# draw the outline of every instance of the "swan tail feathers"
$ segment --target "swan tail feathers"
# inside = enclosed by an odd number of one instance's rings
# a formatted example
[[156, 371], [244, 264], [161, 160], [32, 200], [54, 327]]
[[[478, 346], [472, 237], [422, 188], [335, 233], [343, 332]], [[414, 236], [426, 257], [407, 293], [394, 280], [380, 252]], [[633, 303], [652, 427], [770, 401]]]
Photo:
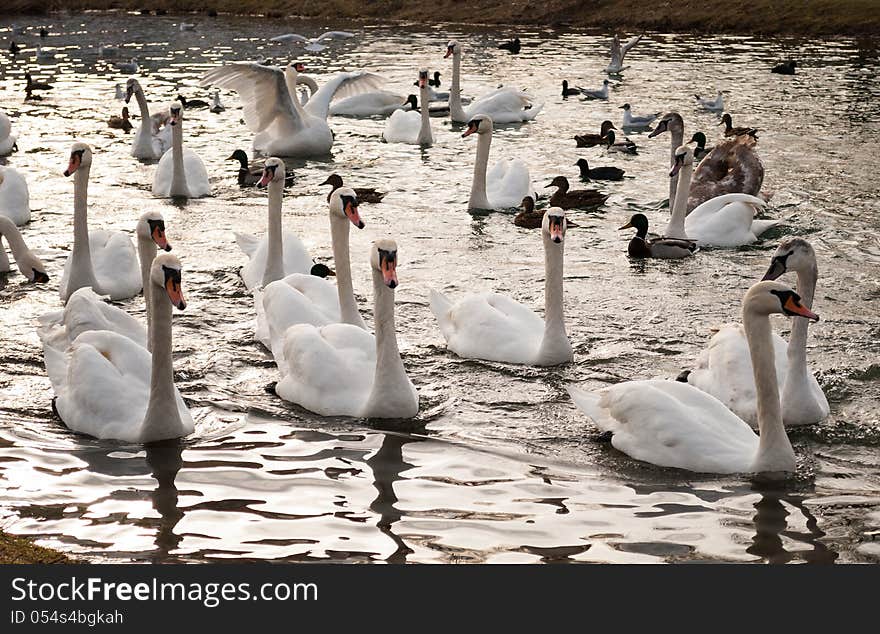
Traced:
[[757, 237], [761, 235], [768, 230], [785, 222], [781, 219], [774, 219], [772, 220], [753, 220], [751, 227], [754, 234]]
[[452, 304], [447, 297], [438, 291], [431, 289], [429, 296], [429, 306], [432, 312], [441, 324], [449, 319], [449, 312], [452, 307]]
[[588, 392], [569, 384], [566, 388], [575, 404], [575, 405], [603, 431], [609, 432], [613, 432], [617, 430], [618, 426], [615, 420], [608, 415], [601, 405], [602, 394], [597, 392]]
[[239, 247], [248, 257], [252, 257], [259, 245], [260, 239], [257, 237], [250, 234], [236, 233], [235, 234], [235, 242]]

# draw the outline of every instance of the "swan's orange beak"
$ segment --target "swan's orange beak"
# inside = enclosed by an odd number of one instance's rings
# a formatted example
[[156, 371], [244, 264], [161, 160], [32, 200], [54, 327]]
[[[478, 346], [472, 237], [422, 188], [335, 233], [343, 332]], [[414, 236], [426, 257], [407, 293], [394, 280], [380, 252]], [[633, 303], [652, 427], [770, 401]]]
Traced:
[[293, 68], [298, 72], [302, 72], [305, 70], [305, 66], [303, 63], [297, 62], [293, 64]]
[[263, 171], [262, 176], [259, 182], [258, 181], [258, 186], [263, 187], [267, 186], [271, 180], [273, 180], [276, 168], [273, 164], [272, 166], [266, 166]]
[[476, 133], [478, 128], [478, 124], [475, 120], [471, 122], [470, 121], [466, 130], [462, 135], [462, 139], [474, 133]]
[[349, 197], [345, 197], [344, 204], [344, 212], [354, 226], [360, 229], [364, 229], [365, 224], [359, 215], [358, 207], [358, 203], [356, 199], [352, 199]]
[[167, 240], [164, 225], [165, 224], [157, 223], [152, 227], [151, 236], [156, 245], [161, 249], [165, 251], [171, 251], [171, 246]]
[[815, 322], [819, 321], [820, 317], [801, 304], [793, 296], [789, 296], [784, 305], [784, 308], [788, 314], [801, 316]]
[[183, 295], [182, 288], [181, 271], [175, 268], [163, 267], [165, 275], [165, 286], [166, 292], [172, 304], [182, 311], [187, 306]]
[[396, 272], [396, 251], [386, 251], [379, 249], [379, 268], [382, 273], [384, 282], [389, 288], [394, 289], [399, 284]]
[[73, 152], [70, 157], [69, 162], [68, 168], [64, 172], [64, 176], [68, 177], [77, 171], [81, 164], [81, 153], [77, 152]]
[[548, 218], [549, 222], [548, 230], [551, 241], [558, 244], [562, 242], [564, 238], [564, 218], [560, 216], [551, 216]]

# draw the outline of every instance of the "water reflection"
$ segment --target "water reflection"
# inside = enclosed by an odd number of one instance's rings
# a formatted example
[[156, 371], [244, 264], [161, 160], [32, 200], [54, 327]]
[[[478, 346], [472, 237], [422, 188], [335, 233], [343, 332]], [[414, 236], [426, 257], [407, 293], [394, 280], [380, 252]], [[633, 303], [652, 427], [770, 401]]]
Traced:
[[370, 505], [369, 509], [380, 516], [375, 526], [395, 543], [396, 550], [384, 559], [388, 563], [406, 563], [407, 556], [413, 552], [400, 537], [393, 532], [393, 525], [401, 519], [403, 512], [395, 507], [399, 500], [394, 490], [394, 483], [403, 479], [400, 474], [414, 467], [403, 459], [403, 446], [409, 443], [419, 442], [419, 439], [393, 434], [385, 434], [380, 449], [365, 462], [371, 468], [373, 476], [373, 486], [377, 491], [377, 495]]
[[145, 447], [146, 454], [145, 460], [157, 485], [151, 494], [152, 506], [160, 515], [155, 538], [156, 551], [149, 556], [150, 561], [158, 563], [166, 561], [170, 552], [177, 548], [183, 537], [174, 533], [174, 529], [184, 516], [184, 512], [178, 506], [179, 494], [175, 484], [175, 479], [183, 464], [183, 443], [177, 440], [160, 443], [153, 443]]

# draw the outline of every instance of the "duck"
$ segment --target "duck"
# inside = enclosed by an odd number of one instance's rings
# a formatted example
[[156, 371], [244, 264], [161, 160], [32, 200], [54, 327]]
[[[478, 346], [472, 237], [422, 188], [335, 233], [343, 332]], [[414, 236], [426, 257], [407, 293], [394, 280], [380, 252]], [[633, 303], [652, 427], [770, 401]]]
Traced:
[[551, 196], [549, 201], [551, 206], [564, 209], [585, 208], [589, 208], [601, 206], [609, 196], [596, 190], [585, 189], [581, 190], [569, 190], [570, 185], [566, 177], [562, 176], [556, 176], [546, 187], [557, 187], [557, 191]]
[[679, 259], [693, 256], [698, 249], [694, 241], [661, 237], [653, 239], [647, 238], [649, 224], [646, 216], [638, 212], [631, 217], [629, 222], [621, 227], [620, 230], [635, 228], [638, 232], [629, 242], [627, 250], [630, 257], [640, 259], [654, 258], [659, 259]]
[[55, 392], [54, 409], [69, 429], [101, 439], [110, 439], [134, 443], [147, 443], [187, 436], [194, 431], [194, 423], [190, 413], [174, 384], [172, 356], [172, 307], [182, 310], [186, 307], [182, 286], [182, 267], [177, 257], [169, 253], [157, 255], [150, 268], [149, 310], [152, 314], [153, 348], [152, 354], [128, 338], [115, 332], [90, 330], [78, 335], [66, 353], [45, 358], [47, 370]]
[[36, 91], [41, 91], [52, 90], [53, 86], [46, 82], [38, 82], [34, 81], [30, 72], [25, 72], [26, 85], [25, 89], [26, 93], [32, 93]]
[[449, 350], [460, 357], [524, 365], [553, 366], [570, 362], [573, 357], [572, 347], [566, 333], [563, 300], [563, 275], [564, 243], [567, 224], [564, 210], [558, 207], [550, 207], [544, 212], [541, 232], [544, 254], [544, 319], [529, 308], [504, 295], [488, 292], [466, 296], [453, 304], [445, 295], [435, 290], [430, 291], [429, 306], [436, 319]]
[[336, 94], [340, 91], [350, 95], [377, 89], [383, 83], [379, 76], [364, 71], [339, 73], [325, 83], [309, 100], [304, 107], [294, 97], [299, 75], [306, 67], [301, 62], [292, 62], [284, 70], [253, 63], [239, 62], [225, 65], [210, 71], [202, 77], [201, 86], [212, 85], [237, 91], [244, 107], [244, 119], [249, 129], [255, 133], [253, 148], [265, 154], [282, 157], [307, 156], [323, 156], [329, 154], [333, 144], [333, 135], [327, 122], [330, 104]]
[[6, 113], [0, 109], [0, 156], [6, 156], [17, 150], [17, 135], [12, 134], [12, 126], [11, 121]]
[[728, 137], [733, 136], [743, 136], [747, 135], [752, 137], [757, 140], [757, 129], [744, 127], [732, 127], [732, 118], [729, 113], [725, 113], [722, 117], [721, 121], [719, 125], [725, 125], [724, 136]]
[[610, 120], [606, 120], [601, 123], [600, 129], [600, 133], [587, 133], [579, 135], [575, 135], [574, 138], [578, 147], [592, 147], [605, 144], [605, 138], [609, 130], [617, 130]]
[[764, 167], [755, 149], [755, 141], [753, 137], [746, 135], [732, 138], [717, 145], [701, 160], [693, 176], [687, 202], [687, 213], [690, 213], [701, 204], [720, 195], [737, 193], [758, 196], [763, 183]]
[[154, 176], [152, 190], [154, 196], [162, 198], [199, 198], [213, 195], [204, 161], [193, 151], [183, 147], [183, 132], [184, 108], [180, 102], [175, 101], [168, 106], [171, 116], [169, 124], [172, 130], [172, 147], [163, 154], [157, 166]]
[[530, 174], [526, 165], [519, 159], [498, 161], [487, 174], [489, 153], [493, 130], [493, 121], [490, 115], [478, 115], [469, 121], [466, 129], [462, 136], [464, 138], [476, 133], [478, 135], [477, 152], [468, 206], [472, 209], [501, 210], [517, 207], [525, 196], [530, 195], [537, 198], [532, 187]]
[[0, 165], [0, 216], [7, 218], [18, 226], [26, 225], [31, 219], [29, 204], [29, 188], [25, 177], [17, 170], [11, 167]]
[[[441, 79], [440, 81], [441, 74], [438, 70], [433, 73], [433, 77], [428, 79], [428, 88], [439, 88], [441, 85]], [[414, 86], [418, 86], [418, 81], [413, 83]]]
[[703, 98], [698, 94], [694, 95], [699, 106], [706, 110], [714, 112], [719, 112], [724, 110], [724, 101], [722, 92], [719, 90], [714, 98]]
[[212, 95], [212, 103], [210, 107], [210, 111], [216, 114], [225, 111], [226, 107], [221, 103], [220, 99], [219, 90], [215, 90]]
[[138, 260], [129, 236], [125, 233], [102, 230], [88, 230], [88, 185], [93, 156], [91, 148], [86, 143], [76, 142], [71, 147], [69, 163], [63, 175], [74, 178], [74, 241], [72, 250], [65, 263], [59, 290], [61, 301], [67, 303], [69, 297], [79, 288], [90, 287], [97, 293], [106, 296], [115, 301], [130, 298], [141, 292], [142, 283]]
[[651, 115], [637, 116], [632, 114], [631, 106], [628, 102], [619, 108], [624, 109], [622, 127], [625, 129], [636, 129], [647, 128], [656, 119], [660, 116], [660, 113], [650, 114]]
[[617, 74], [630, 67], [622, 65], [626, 54], [637, 44], [641, 41], [644, 35], [639, 35], [632, 38], [625, 43], [621, 44], [619, 37], [616, 33], [613, 36], [610, 49], [611, 59], [609, 64], [604, 71], [610, 74]]
[[166, 124], [164, 128], [160, 128], [161, 122], [165, 120], [165, 113], [159, 113], [151, 116], [148, 104], [143, 90], [137, 79], [131, 78], [127, 80], [124, 100], [127, 105], [134, 95], [139, 107], [140, 117], [140, 124], [132, 142], [131, 155], [137, 159], [151, 161], [160, 159], [163, 155], [172, 145], [172, 131], [171, 126]]
[[428, 108], [424, 107], [428, 102], [428, 70], [423, 68], [419, 71], [418, 82], [420, 93], [420, 102], [423, 106], [420, 112], [412, 111], [395, 110], [387, 120], [382, 137], [388, 143], [402, 143], [427, 147], [433, 145], [433, 135], [430, 122], [430, 116]]
[[513, 54], [518, 54], [521, 49], [521, 42], [518, 36], [511, 40], [502, 43], [497, 46], [500, 49], [506, 50]]
[[267, 233], [261, 239], [249, 234], [235, 233], [235, 240], [239, 247], [248, 257], [248, 261], [241, 270], [241, 277], [247, 289], [252, 291], [293, 273], [309, 273], [313, 265], [312, 259], [305, 246], [295, 233], [282, 230], [282, 201], [285, 166], [283, 161], [278, 157], [272, 157], [266, 161], [260, 183], [261, 186], [271, 185], [268, 189], [268, 206]]
[[696, 146], [693, 151], [695, 159], [700, 160], [711, 153], [714, 147], [706, 148], [707, 138], [703, 132], [698, 131], [693, 134], [689, 143], [696, 143]]
[[129, 62], [118, 62], [113, 65], [118, 70], [123, 73], [132, 74], [138, 73], [139, 69], [139, 66], [135, 58], [130, 58]]
[[44, 27], [41, 27], [39, 31], [39, 35], [41, 39], [45, 39], [49, 34], [48, 30]]
[[588, 180], [604, 180], [619, 181], [624, 179], [625, 170], [611, 166], [606, 166], [591, 168], [587, 160], [583, 158], [579, 158], [575, 165], [579, 168], [581, 179]]
[[592, 392], [570, 385], [568, 391], [577, 408], [602, 430], [612, 434], [611, 442], [614, 448], [637, 460], [663, 467], [706, 473], [761, 473], [771, 477], [796, 471], [796, 457], [783, 425], [771, 335], [770, 314], [804, 317], [817, 322], [819, 317], [803, 305], [797, 293], [779, 282], [763, 281], [752, 286], [744, 296], [742, 304], [743, 322], [749, 346], [757, 392], [759, 435], [715, 398], [688, 384], [660, 379], [627, 381]]
[[753, 243], [766, 231], [780, 222], [779, 220], [755, 220], [756, 211], [765, 206], [765, 200], [745, 194], [725, 194], [706, 201], [693, 210], [690, 214], [686, 214], [689, 186], [693, 169], [693, 153], [690, 147], [682, 146], [676, 151], [675, 162], [669, 176], [679, 176], [676, 197], [672, 205], [671, 217], [663, 236], [668, 237], [696, 241], [699, 246], [710, 246], [724, 248], [732, 248]]
[[779, 63], [771, 68], [771, 73], [789, 75], [794, 75], [796, 67], [796, 60], [788, 60]]
[[200, 99], [186, 99], [182, 94], [178, 93], [176, 100], [180, 102], [183, 105], [184, 109], [190, 110], [193, 109], [202, 109], [207, 108], [211, 105], [208, 102]]
[[[449, 101], [450, 116], [453, 122], [466, 123], [474, 119], [478, 115], [489, 115], [495, 125], [524, 122], [534, 120], [543, 107], [543, 103], [536, 103], [532, 97], [526, 93], [512, 88], [500, 88], [472, 102], [466, 111], [462, 107], [460, 80], [460, 69], [462, 46], [456, 41], [447, 42], [445, 58], [453, 57], [453, 70]], [[515, 204], [522, 198], [518, 197]]]
[[354, 33], [342, 31], [328, 31], [315, 38], [310, 38], [294, 33], [277, 36], [269, 39], [271, 42], [286, 43], [286, 44], [305, 43], [304, 50], [312, 52], [320, 52], [328, 47], [320, 43], [323, 42], [338, 39], [344, 39], [356, 37]]
[[535, 211], [535, 202], [533, 196], [525, 196], [521, 203], [522, 210], [514, 218], [514, 224], [519, 227], [531, 229], [540, 228], [543, 223], [544, 212]]
[[[751, 359], [743, 325], [734, 323], [725, 325], [712, 336], [706, 349], [701, 353], [693, 370], [686, 372], [681, 380], [715, 397], [740, 418], [753, 427], [758, 424], [757, 394]], [[783, 422], [787, 427], [813, 424], [823, 421], [831, 411], [827, 398], [807, 364], [806, 349], [809, 319], [797, 318], [793, 321], [788, 345], [777, 333], [772, 336], [777, 382], [782, 385], [781, 402]], [[797, 291], [805, 307], [811, 309], [818, 277], [818, 269], [815, 252], [808, 241], [799, 237], [784, 239], [775, 252], [763, 280], [776, 280], [787, 272], [797, 273]]]
[[340, 99], [331, 104], [329, 114], [336, 116], [359, 117], [387, 117], [400, 110], [408, 110], [412, 111], [418, 109], [418, 99], [415, 94], [411, 94], [404, 98], [397, 94], [386, 91], [374, 91]]
[[111, 115], [108, 121], [108, 126], [113, 129], [121, 129], [127, 133], [133, 128], [133, 126], [129, 118], [129, 112], [127, 107], [122, 107], [121, 116]]
[[[359, 203], [381, 203], [386, 194], [385, 192], [380, 192], [373, 188], [357, 187], [353, 189]], [[340, 175], [333, 173], [324, 181], [319, 185], [331, 185], [331, 191], [327, 196], [328, 204], [331, 200], [331, 197], [334, 191], [343, 187], [343, 180]]]
[[636, 144], [632, 141], [628, 139], [617, 142], [615, 132], [614, 130], [609, 130], [604, 137], [604, 144], [608, 152], [614, 152], [635, 155], [638, 153]]
[[597, 89], [592, 89], [578, 88], [581, 94], [591, 99], [596, 99], [607, 100], [609, 95], [609, 88], [610, 84], [609, 80], [605, 79], [601, 88]]
[[568, 80], [562, 80], [562, 96], [565, 97], [579, 95], [581, 90], [577, 88], [569, 88]]
[[34, 254], [28, 247], [15, 223], [5, 215], [0, 215], [0, 275], [4, 275], [12, 271], [8, 256], [2, 244], [4, 238], [13, 255], [16, 267], [29, 283], [46, 283], [50, 280], [46, 272], [46, 268], [41, 259]]
[[354, 295], [349, 250], [349, 233], [352, 226], [362, 230], [365, 224], [359, 212], [359, 204], [354, 191], [349, 188], [341, 187], [333, 192], [329, 205], [330, 228], [337, 281], [335, 285], [314, 275], [314, 265], [308, 274], [294, 273], [264, 285], [261, 296], [262, 312], [258, 307], [256, 338], [272, 352], [277, 365], [282, 373], [286, 371], [285, 359], [284, 334], [292, 326], [298, 323], [307, 323], [317, 327], [333, 323], [346, 323], [366, 330], [366, 326], [359, 312], [357, 302]]
[[[239, 167], [237, 177], [238, 185], [242, 187], [255, 187], [259, 182], [264, 174], [262, 168], [250, 172], [248, 156], [244, 150], [236, 149], [226, 160], [235, 160], [239, 162]], [[294, 173], [285, 171], [284, 187], [287, 188], [293, 185], [295, 178]]]
[[411, 419], [419, 414], [419, 394], [406, 373], [397, 344], [394, 315], [395, 290], [399, 285], [397, 270], [399, 259], [397, 243], [392, 238], [374, 241], [369, 252], [374, 294], [375, 337], [360, 327], [344, 323], [335, 323], [319, 327], [304, 323], [293, 325], [284, 334], [284, 369], [274, 391], [281, 398], [322, 416], [347, 416], [376, 419]]
[[22, 50], [22, 46], [17, 45], [13, 40], [8, 48], [8, 49], [10, 53], [14, 56], [15, 55]]

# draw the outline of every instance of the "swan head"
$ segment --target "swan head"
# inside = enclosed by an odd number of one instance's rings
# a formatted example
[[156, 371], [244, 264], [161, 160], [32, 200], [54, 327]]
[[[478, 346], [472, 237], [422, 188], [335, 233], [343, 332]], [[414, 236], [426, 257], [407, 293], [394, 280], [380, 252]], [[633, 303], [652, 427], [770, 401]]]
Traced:
[[126, 83], [125, 99], [125, 103], [129, 103], [132, 96], [137, 92], [142, 91], [138, 81], [134, 78], [129, 78]]
[[166, 294], [173, 305], [182, 311], [186, 306], [182, 288], [182, 269], [180, 261], [175, 255], [168, 253], [160, 253], [153, 261], [150, 272], [151, 283], [165, 290]]
[[447, 43], [447, 49], [444, 58], [447, 58], [454, 55], [460, 55], [461, 51], [460, 44], [456, 41], [452, 40]]
[[676, 112], [671, 112], [664, 115], [658, 123], [654, 130], [648, 135], [648, 138], [652, 138], [666, 131], [679, 131], [683, 132], [684, 127], [682, 117]]
[[633, 228], [637, 230], [637, 236], [643, 238], [647, 235], [648, 229], [648, 219], [644, 214], [636, 213], [631, 217], [629, 222], [618, 229], [621, 230]]
[[16, 259], [17, 266], [22, 275], [31, 283], [47, 283], [50, 279], [46, 272], [46, 268], [41, 259], [27, 248], [24, 253]]
[[172, 127], [182, 122], [184, 117], [183, 113], [184, 107], [180, 101], [173, 101], [168, 106], [168, 111], [170, 114], [169, 123]]
[[[346, 187], [338, 187], [332, 192], [330, 200], [330, 211], [331, 217], [347, 218], [353, 225], [360, 229], [364, 228], [365, 224], [359, 215], [358, 208], [359, 204], [356, 193], [353, 189]], [[339, 181], [341, 185], [341, 177]]]
[[698, 147], [703, 148], [706, 146], [707, 139], [704, 133], [698, 131], [694, 133], [689, 143], [696, 143]]
[[776, 281], [761, 281], [752, 286], [745, 295], [743, 301], [743, 313], [749, 313], [757, 315], [783, 314], [789, 316], [800, 316], [812, 321], [819, 321], [819, 316], [811, 311], [802, 304], [801, 297], [789, 287]]
[[76, 172], [81, 167], [90, 167], [92, 160], [92, 153], [90, 148], [86, 143], [77, 142], [72, 145], [71, 150], [68, 167], [64, 172], [64, 176], [69, 176]]
[[266, 160], [260, 181], [258, 182], [258, 186], [263, 187], [267, 186], [270, 182], [277, 182], [283, 184], [286, 176], [286, 171], [284, 162], [279, 158], [275, 157], [271, 157]]
[[558, 244], [563, 242], [567, 227], [567, 222], [564, 210], [558, 207], [551, 207], [545, 212], [542, 223], [542, 233], [548, 237], [554, 243]]
[[156, 244], [158, 248], [164, 251], [171, 251], [172, 247], [167, 240], [164, 219], [161, 213], [157, 211], [150, 211], [141, 215], [136, 227], [136, 231], [138, 238], [147, 241], [151, 240]]
[[805, 239], [798, 237], [792, 237], [782, 241], [773, 256], [770, 265], [762, 280], [775, 280], [787, 272], [815, 272], [817, 267], [815, 253], [810, 243]]
[[670, 171], [669, 176], [672, 177], [676, 176], [682, 167], [686, 165], [693, 165], [693, 152], [691, 148], [686, 145], [682, 145], [676, 151], [674, 157], [674, 163]]
[[287, 69], [288, 70], [294, 73], [300, 73], [305, 71], [305, 66], [303, 62], [295, 61], [288, 64]]
[[468, 123], [466, 131], [462, 135], [463, 138], [475, 133], [481, 134], [491, 133], [493, 129], [493, 120], [489, 115], [483, 114], [474, 116]]
[[392, 289], [396, 288], [399, 284], [396, 271], [397, 263], [397, 245], [395, 241], [391, 239], [381, 239], [373, 242], [371, 252], [371, 267], [382, 274], [385, 285]]
[[427, 68], [421, 68], [419, 71], [418, 80], [417, 84], [420, 89], [427, 88], [428, 85], [429, 71]]

